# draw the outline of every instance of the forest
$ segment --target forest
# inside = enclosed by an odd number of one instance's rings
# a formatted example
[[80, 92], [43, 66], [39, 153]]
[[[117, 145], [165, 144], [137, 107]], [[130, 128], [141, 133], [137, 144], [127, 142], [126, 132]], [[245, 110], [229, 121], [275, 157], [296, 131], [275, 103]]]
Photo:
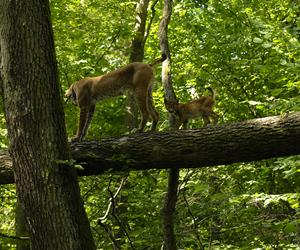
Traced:
[[[209, 249], [300, 249], [300, 5], [300, 1], [284, 0], [121, 0], [40, 0], [38, 4], [34, 0], [18, 1], [0, 0], [0, 82], [1, 86], [0, 155], [0, 250], [52, 249], [114, 249], [184, 250]], [[98, 102], [86, 136], [82, 142], [71, 141], [77, 131], [80, 109], [64, 97], [65, 91], [74, 83], [82, 78], [100, 76], [133, 62], [151, 63], [165, 52], [167, 60], [154, 66], [155, 74], [152, 91], [154, 105], [159, 114], [156, 131], [149, 132], [150, 122], [146, 125], [146, 132], [131, 134], [141, 118], [133, 98], [127, 93]], [[187, 103], [200, 97], [210, 95], [209, 87], [216, 92], [214, 110], [218, 116], [218, 124], [205, 126], [202, 117], [189, 120], [187, 129], [174, 129], [174, 116], [167, 111], [164, 99], [177, 99], [181, 103]]]

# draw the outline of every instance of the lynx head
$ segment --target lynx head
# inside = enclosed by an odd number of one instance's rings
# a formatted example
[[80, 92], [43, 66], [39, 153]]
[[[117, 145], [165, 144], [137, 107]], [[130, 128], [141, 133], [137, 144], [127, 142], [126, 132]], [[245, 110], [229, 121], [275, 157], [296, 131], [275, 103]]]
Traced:
[[71, 84], [71, 85], [66, 91], [64, 95], [66, 101], [70, 99], [72, 102], [73, 103], [76, 105], [77, 104], [76, 101], [76, 94], [74, 90], [74, 86], [73, 85], [75, 84]]

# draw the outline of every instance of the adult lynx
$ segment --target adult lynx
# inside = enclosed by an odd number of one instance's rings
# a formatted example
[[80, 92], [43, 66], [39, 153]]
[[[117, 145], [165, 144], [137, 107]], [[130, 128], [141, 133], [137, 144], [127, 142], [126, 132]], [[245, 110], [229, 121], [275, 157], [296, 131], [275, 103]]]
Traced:
[[131, 63], [121, 68], [101, 76], [95, 77], [87, 77], [82, 79], [71, 85], [65, 93], [65, 97], [70, 98], [80, 109], [80, 116], [76, 136], [73, 140], [81, 141], [86, 134], [94, 112], [96, 103], [106, 98], [121, 95], [126, 91], [131, 92], [134, 96], [140, 111], [142, 117], [138, 129], [135, 130], [142, 133], [150, 115], [152, 122], [151, 131], [155, 131], [159, 116], [153, 104], [152, 95], [152, 90], [151, 86], [154, 78], [154, 71], [153, 66], [164, 61], [166, 57], [163, 53], [162, 57], [149, 64], [138, 62]]

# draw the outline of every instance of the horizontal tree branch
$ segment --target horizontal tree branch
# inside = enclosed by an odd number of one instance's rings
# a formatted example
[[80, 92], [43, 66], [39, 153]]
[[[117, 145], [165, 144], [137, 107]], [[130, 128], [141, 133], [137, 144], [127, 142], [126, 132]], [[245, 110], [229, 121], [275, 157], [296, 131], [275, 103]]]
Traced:
[[[268, 117], [223, 125], [198, 129], [161, 132], [156, 132], [137, 134], [116, 138], [104, 139], [100, 141], [86, 141], [78, 143], [71, 143], [70, 146], [73, 158], [77, 164], [81, 164], [84, 170], [78, 170], [79, 176], [96, 175], [108, 170], [116, 171], [133, 170], [163, 169], [170, 168], [197, 168], [211, 166], [223, 165], [240, 162], [256, 161], [270, 158], [300, 154], [300, 112], [297, 112], [281, 116]], [[11, 169], [12, 164], [9, 156], [7, 152], [3, 151], [0, 155], [0, 184], [13, 183], [13, 173]]]

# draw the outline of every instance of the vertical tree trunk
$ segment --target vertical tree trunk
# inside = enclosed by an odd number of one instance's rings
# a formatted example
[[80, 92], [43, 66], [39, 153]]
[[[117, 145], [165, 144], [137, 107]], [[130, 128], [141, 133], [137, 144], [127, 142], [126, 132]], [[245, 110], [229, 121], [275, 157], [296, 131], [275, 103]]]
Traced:
[[160, 21], [159, 32], [160, 46], [162, 53], [163, 53], [167, 55], [167, 59], [162, 63], [162, 81], [167, 99], [172, 100], [172, 101], [176, 99], [176, 96], [174, 92], [172, 84], [171, 65], [171, 58], [168, 41], [168, 25], [170, 21], [172, 12], [172, 0], [164, 0], [164, 4], [163, 15], [161, 22]]
[[[134, 36], [132, 40], [130, 54], [129, 62], [135, 62], [137, 61], [142, 62], [144, 58], [145, 32], [146, 23], [147, 17], [147, 11], [149, 3], [149, 0], [141, 0], [137, 3], [136, 10], [136, 19]], [[128, 94], [127, 98], [126, 109], [125, 123], [127, 127], [128, 131], [130, 131], [138, 126], [138, 109], [133, 96]]]
[[[19, 203], [19, 201], [16, 202], [15, 215], [15, 226], [16, 236], [21, 237], [28, 237], [28, 231], [26, 227], [26, 221], [25, 214], [22, 208]], [[18, 240], [17, 243], [16, 249], [19, 250], [30, 250], [30, 242], [29, 240], [23, 241], [25, 240]], [[0, 44], [0, 94], [2, 98], [3, 96], [3, 83], [1, 75], [2, 60], [1, 59], [2, 58], [1, 53], [1, 42]]]
[[80, 195], [76, 172], [68, 163], [70, 157], [67, 142], [63, 109], [59, 93], [52, 27], [51, 28], [49, 4], [47, 0], [30, 0], [22, 1], [0, 0], [0, 30], [1, 68], [6, 116], [10, 145], [10, 153], [13, 159], [13, 167], [15, 175], [18, 199], [25, 213], [32, 245], [32, 249], [67, 249], [95, 249], [87, 217], [85, 213]]
[[[179, 180], [179, 169], [170, 169], [169, 171], [167, 192], [165, 197], [164, 206], [162, 210], [162, 216], [164, 232], [164, 246], [166, 250], [177, 250], [176, 239], [174, 229], [174, 214], [176, 205], [177, 197], [177, 192]], [[162, 69], [162, 80], [165, 92], [165, 97], [170, 100], [176, 100], [176, 96], [173, 89], [171, 71], [171, 58], [168, 41], [168, 25], [170, 21], [172, 12], [172, 0], [165, 0], [164, 3], [163, 16], [160, 25], [159, 29], [160, 45], [162, 53], [167, 54], [167, 59], [163, 62]], [[172, 128], [175, 124], [175, 120], [173, 116], [168, 116], [170, 117], [169, 121]]]
[[164, 246], [166, 250], [175, 250], [177, 249], [175, 233], [174, 232], [174, 215], [176, 206], [177, 198], [177, 194], [179, 179], [179, 169], [171, 169], [169, 170], [168, 181], [168, 185], [167, 192], [165, 198], [164, 205], [162, 211], [163, 226], [164, 236]]
[[[140, 0], [137, 4], [136, 9], [136, 13], [134, 35], [131, 43], [130, 54], [129, 62], [142, 62], [144, 59], [144, 47], [146, 40], [145, 34], [147, 17], [148, 11], [149, 0]], [[130, 95], [127, 95], [126, 103], [126, 107], [125, 124], [129, 132], [133, 130], [134, 128], [138, 127], [138, 108], [134, 96]], [[123, 214], [126, 210], [125, 206], [128, 196], [123, 194], [120, 198], [119, 205], [117, 210], [118, 214]], [[120, 240], [114, 242], [119, 244], [113, 248], [120, 249], [123, 242], [122, 237], [123, 235], [125, 238], [125, 235], [121, 227], [115, 235], [115, 239], [116, 238]], [[122, 189], [130, 189], [130, 183], [128, 180]], [[122, 216], [122, 223], [126, 225], [128, 222], [126, 217]]]
[[137, 61], [142, 62], [144, 58], [145, 32], [147, 16], [147, 11], [149, 3], [149, 0], [141, 0], [137, 3], [136, 12], [136, 17], [135, 30], [134, 37], [132, 41], [131, 47], [130, 62], [134, 62]]

